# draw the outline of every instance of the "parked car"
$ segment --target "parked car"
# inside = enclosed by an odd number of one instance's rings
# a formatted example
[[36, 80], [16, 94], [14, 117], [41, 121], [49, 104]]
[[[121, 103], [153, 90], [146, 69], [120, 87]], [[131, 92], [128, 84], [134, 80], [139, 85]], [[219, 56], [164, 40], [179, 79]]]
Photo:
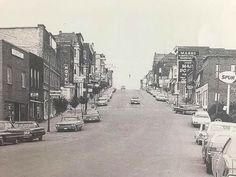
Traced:
[[12, 143], [17, 144], [19, 142], [23, 140], [24, 135], [24, 131], [20, 129], [14, 127], [14, 126], [11, 122], [7, 121], [0, 121], [0, 145], [4, 145], [6, 143]]
[[105, 97], [99, 97], [97, 102], [97, 106], [107, 106], [108, 102], [107, 98]]
[[213, 173], [212, 172], [212, 157], [218, 153], [220, 153], [222, 151], [223, 147], [228, 139], [229, 139], [230, 133], [228, 132], [219, 132], [221, 133], [216, 133], [207, 143], [206, 147], [204, 151], [202, 151], [202, 156], [204, 161], [206, 165], [206, 172], [209, 174]]
[[174, 109], [175, 113], [188, 114], [193, 114], [198, 110], [199, 106], [193, 105], [181, 105], [178, 107], [174, 107]]
[[130, 104], [140, 104], [140, 98], [138, 97], [132, 97], [130, 100]]
[[236, 138], [236, 134], [232, 134], [225, 144], [222, 151], [214, 156], [212, 160], [212, 170], [214, 177], [226, 177], [235, 176], [236, 174]]
[[166, 102], [167, 101], [167, 97], [163, 94], [159, 94], [155, 95], [157, 101], [161, 101]]
[[121, 90], [125, 90], [126, 89], [124, 85], [122, 85], [121, 88]]
[[204, 140], [205, 140], [206, 136], [206, 130], [208, 129], [209, 123], [201, 123], [199, 128], [200, 129], [194, 132], [194, 136], [195, 140], [198, 145], [201, 145]]
[[61, 131], [70, 131], [68, 130], [75, 131], [82, 130], [83, 126], [84, 126], [84, 122], [79, 116], [73, 115], [69, 115], [62, 117], [61, 121], [56, 124], [56, 128], [58, 132]]
[[83, 119], [85, 123], [88, 122], [97, 122], [101, 121], [101, 116], [98, 111], [99, 110], [93, 109], [88, 109], [87, 112], [87, 114], [83, 115]]
[[207, 123], [211, 122], [211, 119], [207, 111], [197, 111], [193, 114], [192, 119], [192, 125], [195, 127], [200, 125], [201, 124]]
[[45, 135], [45, 130], [42, 126], [41, 128], [38, 123], [34, 121], [21, 121], [19, 122], [15, 122], [14, 125], [15, 127], [20, 129], [24, 131], [24, 140], [28, 140], [33, 141], [35, 139], [39, 139], [41, 142], [43, 138], [43, 135]]
[[236, 125], [235, 123], [219, 122], [210, 122], [208, 127], [203, 136], [202, 151], [202, 152], [206, 151], [206, 146], [207, 144], [216, 133], [225, 132], [232, 133], [236, 132]]

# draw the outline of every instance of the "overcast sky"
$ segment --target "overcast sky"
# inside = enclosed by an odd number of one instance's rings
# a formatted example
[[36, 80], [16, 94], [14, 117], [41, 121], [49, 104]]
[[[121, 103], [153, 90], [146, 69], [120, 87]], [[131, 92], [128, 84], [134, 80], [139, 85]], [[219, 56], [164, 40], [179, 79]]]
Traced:
[[64, 32], [81, 32], [86, 42], [90, 42], [95, 44], [95, 50], [99, 53], [105, 53], [109, 63], [113, 63], [115, 67], [115, 86], [125, 85], [130, 88], [139, 88], [139, 81], [151, 68], [154, 52], [163, 53], [171, 53], [176, 45], [200, 45], [213, 47], [236, 48], [236, 0], [85, 0], [4, 0], [0, 0], [0, 27], [23, 26], [37, 26], [37, 24], [45, 24], [47, 30], [56, 35], [61, 29]]

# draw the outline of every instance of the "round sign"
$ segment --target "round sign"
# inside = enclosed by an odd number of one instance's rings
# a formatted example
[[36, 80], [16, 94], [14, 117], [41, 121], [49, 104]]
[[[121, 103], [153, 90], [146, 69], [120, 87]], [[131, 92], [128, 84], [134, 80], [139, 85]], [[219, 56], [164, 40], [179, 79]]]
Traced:
[[223, 82], [230, 84], [234, 82], [236, 80], [236, 76], [235, 72], [229, 71], [224, 71], [226, 72], [221, 72], [219, 75], [219, 79]]

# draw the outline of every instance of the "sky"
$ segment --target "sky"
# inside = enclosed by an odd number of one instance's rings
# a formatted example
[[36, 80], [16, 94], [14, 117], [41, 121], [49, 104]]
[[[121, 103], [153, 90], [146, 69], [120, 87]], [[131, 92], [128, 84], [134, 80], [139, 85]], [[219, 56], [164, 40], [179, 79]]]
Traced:
[[114, 71], [114, 85], [118, 88], [122, 85], [132, 89], [140, 87], [140, 81], [152, 67], [154, 52], [161, 53], [166, 53], [173, 52], [174, 47], [183, 45], [192, 46], [201, 46], [220, 47], [232, 49], [236, 49], [236, 0], [85, 0], [4, 0], [0, 0], [0, 27], [33, 26], [37, 26], [37, 24], [44, 24], [48, 31], [58, 35], [58, 31], [82, 33], [85, 42], [94, 43], [96, 52], [105, 54], [107, 58], [107, 63], [113, 64], [112, 68]]

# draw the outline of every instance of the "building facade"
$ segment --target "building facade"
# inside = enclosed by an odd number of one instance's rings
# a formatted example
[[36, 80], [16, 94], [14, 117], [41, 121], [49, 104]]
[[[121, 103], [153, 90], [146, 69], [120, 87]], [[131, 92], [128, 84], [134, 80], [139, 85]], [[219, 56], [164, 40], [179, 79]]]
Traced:
[[0, 98], [0, 120], [10, 120], [15, 121], [28, 120], [29, 85], [29, 55], [27, 52], [12, 44], [3, 40], [0, 40]]
[[61, 67], [60, 61], [56, 56], [57, 49], [57, 45], [54, 37], [51, 33], [47, 31], [45, 26], [41, 24], [37, 25], [39, 26], [33, 27], [26, 27], [4, 28], [0, 28], [0, 38], [8, 41], [19, 47], [40, 57], [43, 58], [44, 66], [44, 82], [43, 86], [44, 90], [44, 118], [47, 119], [48, 117], [48, 110], [51, 110], [51, 116], [55, 115], [55, 110], [53, 107], [52, 103], [49, 99], [49, 90], [60, 90], [60, 65]]

